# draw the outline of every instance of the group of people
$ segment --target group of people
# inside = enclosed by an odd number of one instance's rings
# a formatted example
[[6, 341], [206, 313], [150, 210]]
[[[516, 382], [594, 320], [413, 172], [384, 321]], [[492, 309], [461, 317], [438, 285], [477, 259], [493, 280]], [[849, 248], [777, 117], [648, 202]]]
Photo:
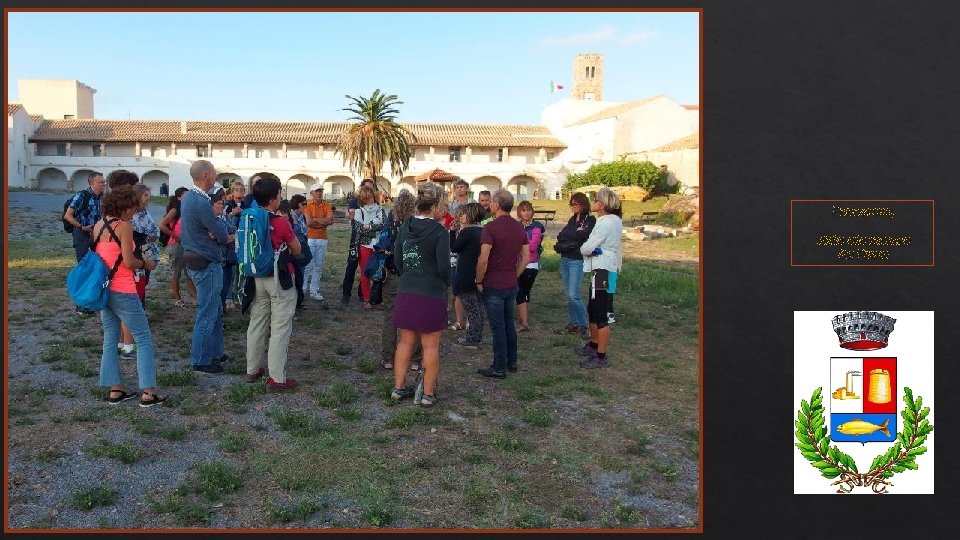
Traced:
[[[328, 244], [327, 229], [337, 221], [319, 183], [310, 187], [307, 194], [281, 200], [282, 185], [273, 177], [253, 177], [249, 195], [243, 183], [220, 187], [214, 164], [200, 159], [189, 168], [194, 186], [176, 189], [158, 225], [146, 210], [149, 192], [130, 172], [109, 180], [110, 192], [104, 195], [107, 182], [99, 173], [90, 174], [89, 189], [74, 196], [63, 218], [74, 225], [74, 244], [78, 260], [92, 248], [109, 267], [120, 257], [123, 264], [111, 284], [110, 300], [101, 314], [105, 334], [99, 385], [111, 387], [108, 401], [113, 404], [138, 396], [120, 382], [119, 358], [137, 358], [141, 406], [148, 407], [168, 399], [156, 389], [156, 367], [144, 299], [150, 273], [160, 261], [155, 241], [162, 238], [171, 264], [171, 290], [177, 306], [186, 307], [178, 284], [184, 275], [197, 309], [192, 335], [190, 361], [193, 371], [220, 374], [231, 357], [224, 351], [223, 316], [236, 297], [241, 311], [251, 313], [246, 335], [246, 382], [253, 383], [266, 376], [269, 389], [285, 391], [298, 385], [287, 373], [287, 351], [297, 311], [307, 299], [325, 302], [320, 286]], [[547, 228], [533, 217], [533, 206], [526, 200], [514, 206], [514, 196], [506, 189], [479, 192], [477, 202], [467, 196], [468, 183], [458, 179], [449, 196], [438, 183], [419, 184], [416, 194], [402, 189], [389, 210], [382, 204], [373, 180], [365, 179], [349, 203], [350, 240], [340, 303], [349, 305], [358, 268], [361, 272], [357, 293], [366, 311], [382, 303], [381, 366], [395, 374], [391, 397], [398, 401], [415, 395], [407, 380], [409, 371], [423, 371], [423, 392], [418, 404], [427, 408], [437, 403], [436, 383], [440, 369], [440, 342], [444, 330], [465, 331], [455, 343], [465, 349], [478, 350], [488, 323], [492, 337], [492, 363], [477, 374], [500, 379], [517, 370], [518, 333], [530, 331], [530, 297], [538, 272]], [[573, 215], [558, 235], [554, 248], [560, 256], [560, 272], [570, 317], [565, 331], [582, 335], [584, 341], [574, 352], [586, 357], [579, 365], [585, 368], [606, 367], [617, 275], [622, 265], [620, 199], [605, 187], [590, 201], [579, 192], [569, 198]], [[241, 212], [255, 206], [269, 214], [269, 243], [279, 258], [270, 276], [243, 276], [238, 270], [236, 243]], [[584, 273], [590, 275], [590, 294], [586, 307], [579, 294]], [[375, 256], [383, 270], [373, 276], [364, 271]]]

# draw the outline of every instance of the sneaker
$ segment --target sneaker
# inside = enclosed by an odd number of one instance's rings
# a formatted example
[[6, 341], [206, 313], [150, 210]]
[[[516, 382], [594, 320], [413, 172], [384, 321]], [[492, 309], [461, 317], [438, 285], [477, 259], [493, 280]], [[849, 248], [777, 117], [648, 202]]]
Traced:
[[598, 356], [593, 356], [589, 358], [584, 360], [579, 363], [579, 367], [587, 369], [605, 368], [609, 366], [609, 357], [601, 360]]
[[456, 340], [456, 344], [461, 347], [468, 350], [477, 350], [478, 348], [479, 342], [470, 342], [463, 338], [459, 338]]
[[317, 301], [325, 301], [325, 297], [320, 293], [318, 292], [310, 295], [310, 298]]
[[136, 348], [135, 346], [132, 350], [128, 351], [122, 349], [119, 351], [119, 355], [120, 359], [127, 360], [136, 360], [137, 357]]
[[578, 355], [582, 356], [591, 357], [595, 355], [597, 351], [597, 349], [591, 346], [589, 340], [580, 346], [574, 348], [574, 352]]
[[284, 383], [277, 383], [272, 377], [268, 377], [267, 383], [266, 384], [269, 389], [278, 391], [287, 390], [295, 388], [298, 384], [295, 380], [291, 378], [287, 378]]
[[90, 315], [96, 313], [95, 311], [77, 307], [76, 310], [76, 314], [85, 316]]
[[498, 371], [491, 367], [488, 368], [481, 368], [477, 370], [477, 373], [484, 376], [502, 379], [506, 378], [506, 371]]
[[224, 369], [219, 363], [211, 362], [210, 364], [202, 365], [193, 365], [193, 371], [204, 372], [204, 373], [213, 374], [223, 373]]
[[402, 389], [397, 387], [392, 388], [391, 393], [391, 398], [395, 401], [399, 401], [408, 398], [413, 397], [415, 392], [413, 388], [408, 386]]
[[212, 363], [215, 363], [220, 364], [228, 362], [232, 359], [229, 355], [225, 353], [222, 356], [212, 359]]
[[253, 383], [262, 378], [265, 373], [265, 368], [259, 368], [257, 372], [252, 374], [249, 373], [245, 374], [244, 380], [248, 383]]
[[580, 334], [580, 338], [584, 340], [589, 340], [590, 338], [590, 334], [589, 327], [587, 326], [580, 326], [579, 329]]
[[569, 323], [565, 326], [564, 331], [567, 333], [577, 333], [578, 331], [578, 326], [574, 324], [570, 323]]

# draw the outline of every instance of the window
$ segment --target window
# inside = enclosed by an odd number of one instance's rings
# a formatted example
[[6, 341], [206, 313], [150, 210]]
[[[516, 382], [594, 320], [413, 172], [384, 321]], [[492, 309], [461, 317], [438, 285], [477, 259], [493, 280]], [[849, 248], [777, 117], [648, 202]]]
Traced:
[[499, 162], [503, 162], [503, 158], [504, 150], [503, 148], [499, 148], [497, 152], [497, 161]]
[[66, 156], [66, 151], [67, 145], [64, 143], [59, 143], [61, 144], [57, 144], [56, 148], [57, 156]]
[[555, 157], [555, 152], [546, 152], [546, 159], [549, 161], [554, 159]]
[[92, 146], [93, 156], [97, 157], [102, 155], [101, 152], [101, 146], [96, 144]]
[[590, 69], [589, 67], [585, 67], [585, 77], [589, 78], [590, 74]]
[[64, 114], [64, 119], [73, 119], [76, 117], [73, 115]]
[[155, 157], [159, 154], [160, 148], [159, 146], [151, 146], [150, 149], [150, 157]]
[[450, 157], [449, 162], [460, 162], [460, 153], [461, 147], [450, 147], [449, 149]]
[[591, 66], [590, 69], [590, 78], [594, 78], [595, 76], [595, 67]]
[[260, 158], [264, 157], [264, 149], [262, 148], [255, 148], [254, 150], [254, 154], [255, 158]]
[[197, 152], [197, 157], [208, 157], [208, 147], [205, 145], [198, 145], [196, 146]]

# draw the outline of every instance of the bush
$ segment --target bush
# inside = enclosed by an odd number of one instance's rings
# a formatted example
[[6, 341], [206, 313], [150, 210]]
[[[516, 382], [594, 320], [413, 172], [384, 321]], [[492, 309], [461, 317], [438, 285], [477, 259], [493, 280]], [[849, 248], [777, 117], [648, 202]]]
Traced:
[[600, 163], [593, 165], [584, 173], [568, 175], [568, 180], [562, 186], [563, 193], [568, 193], [577, 188], [590, 185], [621, 186], [639, 186], [654, 194], [657, 188], [662, 182], [665, 186], [666, 180], [659, 167], [648, 161], [638, 162], [623, 158], [614, 162]]

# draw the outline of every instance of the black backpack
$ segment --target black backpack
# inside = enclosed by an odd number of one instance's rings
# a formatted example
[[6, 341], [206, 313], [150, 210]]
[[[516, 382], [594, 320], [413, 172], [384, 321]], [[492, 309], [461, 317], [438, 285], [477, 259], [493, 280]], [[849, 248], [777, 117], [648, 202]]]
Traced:
[[[88, 189], [85, 189], [80, 192], [81, 196], [81, 202], [79, 210], [84, 209], [89, 205], [89, 201], [92, 194]], [[62, 218], [63, 226], [64, 231], [70, 233], [74, 230], [74, 226], [65, 219]], [[74, 194], [65, 201], [63, 208], [63, 214], [65, 214], [76, 194]]]

